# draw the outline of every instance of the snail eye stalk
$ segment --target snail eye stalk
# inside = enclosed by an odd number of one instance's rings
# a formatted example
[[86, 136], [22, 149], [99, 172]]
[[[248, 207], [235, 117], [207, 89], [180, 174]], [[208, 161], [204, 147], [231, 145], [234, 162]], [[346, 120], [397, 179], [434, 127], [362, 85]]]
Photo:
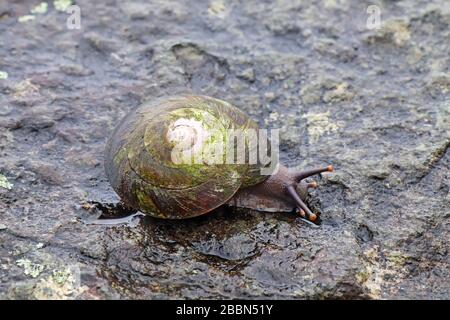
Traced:
[[294, 179], [298, 182], [304, 179], [313, 175], [318, 174], [324, 172], [331, 172], [333, 171], [333, 167], [332, 165], [328, 165], [328, 166], [324, 168], [320, 168], [302, 171], [299, 172], [294, 175]]

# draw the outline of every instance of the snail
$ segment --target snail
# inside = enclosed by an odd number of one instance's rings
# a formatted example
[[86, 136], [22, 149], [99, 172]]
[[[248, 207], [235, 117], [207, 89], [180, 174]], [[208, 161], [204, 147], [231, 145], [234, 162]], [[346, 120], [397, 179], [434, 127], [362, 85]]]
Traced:
[[[132, 111], [121, 120], [113, 132], [106, 146], [105, 155], [105, 169], [108, 180], [125, 205], [157, 218], [174, 219], [183, 219], [205, 214], [223, 205], [248, 208], [260, 211], [281, 212], [296, 210], [302, 218], [313, 222], [318, 218], [318, 214], [313, 213], [304, 202], [309, 188], [314, 188], [318, 185], [314, 182], [307, 183], [304, 179], [313, 175], [333, 170], [332, 166], [303, 171], [295, 171], [277, 163], [272, 175], [262, 174], [262, 170], [270, 164], [258, 162], [231, 163], [210, 160], [224, 160], [225, 154], [210, 152], [217, 157], [206, 157], [197, 160], [194, 155], [205, 154], [205, 150], [215, 149], [221, 143], [226, 140], [227, 132], [231, 130], [247, 133], [258, 128], [257, 124], [239, 109], [224, 101], [210, 97], [193, 95], [172, 97], [144, 104]], [[250, 151], [249, 137], [245, 136], [245, 145]], [[247, 154], [244, 159], [250, 160]]]

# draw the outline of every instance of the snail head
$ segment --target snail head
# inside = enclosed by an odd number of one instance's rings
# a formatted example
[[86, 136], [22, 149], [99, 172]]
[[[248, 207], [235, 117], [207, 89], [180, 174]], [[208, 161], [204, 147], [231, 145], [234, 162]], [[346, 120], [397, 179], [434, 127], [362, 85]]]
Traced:
[[324, 172], [332, 172], [334, 168], [330, 165], [323, 168], [319, 168], [315, 169], [296, 172], [292, 175], [293, 180], [292, 184], [286, 185], [286, 192], [292, 199], [296, 204], [300, 215], [304, 218], [308, 220], [313, 222], [317, 220], [317, 215], [311, 212], [311, 211], [303, 201], [306, 197], [308, 193], [308, 189], [313, 188], [317, 188], [317, 184], [315, 181], [311, 182], [307, 182], [303, 180], [313, 175], [318, 174]]

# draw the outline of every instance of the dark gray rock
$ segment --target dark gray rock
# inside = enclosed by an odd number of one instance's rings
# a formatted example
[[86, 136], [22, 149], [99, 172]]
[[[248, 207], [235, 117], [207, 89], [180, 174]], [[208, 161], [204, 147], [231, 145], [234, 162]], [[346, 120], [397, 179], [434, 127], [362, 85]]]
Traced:
[[[0, 79], [0, 193], [0, 298], [264, 298], [417, 298], [448, 299], [450, 295], [449, 245], [450, 117], [450, 12], [447, 0], [425, 1], [384, 1], [380, 4], [383, 24], [380, 30], [367, 30], [366, 4], [359, 1], [330, 1], [315, 3], [300, 1], [267, 2], [257, 1], [76, 1], [82, 10], [81, 30], [66, 29], [67, 14], [56, 10], [50, 2], [46, 14], [36, 14], [34, 21], [18, 22], [19, 16], [28, 15], [32, 5], [25, 1], [0, 6], [0, 70], [8, 74]], [[119, 200], [105, 178], [102, 164], [105, 141], [118, 120], [143, 101], [181, 92], [205, 94], [233, 102], [265, 127], [281, 128], [281, 155], [283, 163], [303, 168], [332, 162], [336, 172], [322, 177], [308, 204], [323, 215], [320, 228], [309, 226], [293, 214], [266, 214], [225, 208], [189, 221], [162, 221], [145, 217], [132, 224], [96, 225], [87, 223], [100, 214], [99, 203], [105, 208]]]

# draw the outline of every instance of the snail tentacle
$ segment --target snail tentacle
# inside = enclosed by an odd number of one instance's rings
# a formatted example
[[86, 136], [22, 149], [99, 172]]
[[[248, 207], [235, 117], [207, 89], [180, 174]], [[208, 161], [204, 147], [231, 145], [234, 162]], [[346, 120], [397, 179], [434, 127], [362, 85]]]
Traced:
[[288, 187], [287, 185], [287, 191], [288, 193], [296, 203], [298, 205], [300, 212], [300, 214], [304, 213], [307, 220], [314, 221], [317, 219], [317, 215], [311, 212], [311, 211], [301, 199], [299, 195], [297, 193], [294, 186], [293, 185], [289, 185]]
[[312, 182], [307, 183], [306, 187], [309, 189], [310, 188], [315, 189], [319, 186], [318, 185], [316, 181], [312, 181]]
[[333, 171], [333, 167], [332, 165], [328, 165], [327, 167], [322, 168], [318, 168], [309, 170], [301, 171], [297, 173], [294, 174], [294, 179], [298, 182], [304, 179], [313, 175], [318, 174], [324, 172], [331, 172]]

